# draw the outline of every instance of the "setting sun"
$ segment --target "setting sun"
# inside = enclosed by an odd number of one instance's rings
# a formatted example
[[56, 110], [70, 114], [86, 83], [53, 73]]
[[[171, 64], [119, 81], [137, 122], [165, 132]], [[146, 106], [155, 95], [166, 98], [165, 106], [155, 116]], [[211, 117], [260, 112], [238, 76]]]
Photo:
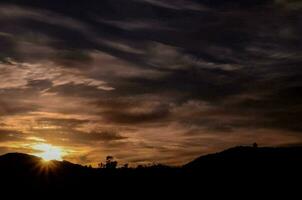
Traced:
[[41, 157], [41, 158], [46, 161], [55, 160], [61, 161], [63, 160], [62, 158], [63, 154], [64, 154], [62, 149], [58, 147], [55, 147], [49, 144], [37, 144], [32, 147], [35, 151], [36, 150], [41, 152], [34, 155]]

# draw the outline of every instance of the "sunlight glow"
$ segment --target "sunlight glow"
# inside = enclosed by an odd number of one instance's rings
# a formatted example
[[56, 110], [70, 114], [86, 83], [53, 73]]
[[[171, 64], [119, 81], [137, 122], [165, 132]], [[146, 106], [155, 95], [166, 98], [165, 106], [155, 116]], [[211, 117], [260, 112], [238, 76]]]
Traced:
[[36, 153], [35, 155], [40, 157], [45, 161], [56, 160], [61, 161], [63, 160], [62, 157], [64, 154], [63, 150], [61, 148], [52, 146], [53, 145], [47, 144], [36, 144], [32, 146], [33, 149], [42, 152], [40, 153]]

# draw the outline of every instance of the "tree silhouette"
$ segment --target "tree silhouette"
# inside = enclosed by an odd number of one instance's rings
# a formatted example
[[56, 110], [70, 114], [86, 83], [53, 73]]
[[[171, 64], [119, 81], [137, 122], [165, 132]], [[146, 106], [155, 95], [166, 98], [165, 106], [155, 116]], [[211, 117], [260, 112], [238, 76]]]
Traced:
[[129, 164], [127, 163], [125, 164], [124, 164], [122, 168], [124, 169], [128, 169], [129, 168]]
[[105, 168], [108, 169], [116, 169], [117, 167], [118, 162], [114, 160], [114, 157], [112, 156], [107, 156], [106, 159], [106, 163]]
[[101, 168], [105, 168], [107, 166], [105, 164], [101, 162], [101, 163], [98, 164], [98, 167]]

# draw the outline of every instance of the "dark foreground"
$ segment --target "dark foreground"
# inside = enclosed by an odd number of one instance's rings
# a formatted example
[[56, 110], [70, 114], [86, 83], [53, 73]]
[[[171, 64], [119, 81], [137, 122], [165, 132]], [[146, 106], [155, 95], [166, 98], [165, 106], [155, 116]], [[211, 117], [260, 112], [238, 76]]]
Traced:
[[100, 198], [105, 196], [114, 196], [133, 197], [142, 194], [149, 197], [158, 198], [163, 195], [167, 196], [180, 194], [189, 196], [192, 195], [210, 193], [213, 195], [221, 195], [222, 191], [227, 193], [236, 194], [243, 191], [246, 195], [250, 195], [263, 191], [269, 191], [273, 194], [277, 194], [289, 188], [294, 192], [300, 190], [300, 186], [302, 170], [302, 147], [270, 148], [236, 147], [219, 153], [201, 157], [179, 168], [174, 168], [163, 166], [156, 166], [143, 168], [127, 169], [97, 169], [89, 168], [67, 162], [52, 161], [46, 164], [38, 157], [15, 153], [1, 156], [0, 161], [1, 193], [9, 193], [9, 195], [39, 195], [45, 197], [66, 195], [72, 197], [82, 195], [87, 196], [93, 194]]

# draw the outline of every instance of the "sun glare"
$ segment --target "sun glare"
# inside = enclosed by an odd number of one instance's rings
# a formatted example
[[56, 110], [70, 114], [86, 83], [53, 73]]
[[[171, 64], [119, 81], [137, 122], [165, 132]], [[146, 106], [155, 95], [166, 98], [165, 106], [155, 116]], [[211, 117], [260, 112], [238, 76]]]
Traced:
[[49, 144], [37, 144], [32, 146], [33, 149], [38, 151], [40, 152], [35, 154], [35, 155], [40, 157], [45, 161], [56, 160], [61, 161], [64, 159], [62, 158], [63, 154], [64, 154], [62, 149], [58, 147], [55, 147]]

